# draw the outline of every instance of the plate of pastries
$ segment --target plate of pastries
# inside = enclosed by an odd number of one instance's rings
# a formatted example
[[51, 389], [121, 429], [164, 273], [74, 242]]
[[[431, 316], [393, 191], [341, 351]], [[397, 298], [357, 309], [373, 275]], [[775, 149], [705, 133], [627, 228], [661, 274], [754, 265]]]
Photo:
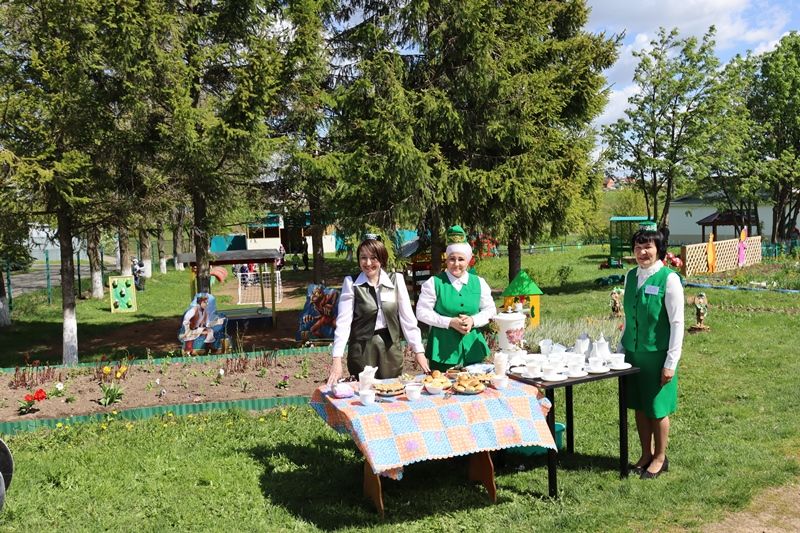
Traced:
[[390, 381], [378, 382], [374, 382], [372, 386], [378, 396], [396, 396], [402, 394], [404, 390], [404, 385], [398, 380], [388, 380]]
[[452, 386], [452, 382], [447, 376], [447, 375], [438, 370], [433, 370], [430, 374], [425, 376], [422, 380], [423, 385], [428, 385], [432, 387], [440, 388], [444, 390], [448, 389]]
[[453, 386], [453, 391], [459, 394], [471, 395], [483, 393], [486, 389], [486, 384], [475, 376], [468, 374], [462, 374], [458, 376], [457, 380]]

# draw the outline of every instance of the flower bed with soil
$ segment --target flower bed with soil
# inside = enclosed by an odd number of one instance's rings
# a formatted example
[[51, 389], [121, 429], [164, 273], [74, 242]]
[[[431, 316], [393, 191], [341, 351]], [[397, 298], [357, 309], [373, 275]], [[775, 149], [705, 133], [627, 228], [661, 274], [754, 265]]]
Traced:
[[[174, 362], [169, 359], [158, 359], [109, 363], [101, 361], [96, 365], [72, 368], [29, 366], [0, 374], [0, 422], [66, 418], [72, 416], [102, 413], [145, 407], [283, 397], [306, 397], [327, 380], [331, 361], [329, 353], [319, 352], [302, 355], [278, 355], [274, 352], [267, 352], [262, 355], [218, 357], [210, 361], [203, 359]], [[406, 357], [404, 372], [415, 372], [412, 357]], [[38, 397], [24, 410], [21, 404], [30, 404], [26, 397]]]

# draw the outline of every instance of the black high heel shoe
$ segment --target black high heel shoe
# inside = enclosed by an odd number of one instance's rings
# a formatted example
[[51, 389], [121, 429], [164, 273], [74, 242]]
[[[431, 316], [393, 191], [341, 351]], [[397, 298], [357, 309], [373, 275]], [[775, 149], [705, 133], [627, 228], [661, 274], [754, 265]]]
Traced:
[[668, 458], [665, 455], [665, 460], [658, 472], [650, 472], [645, 468], [640, 475], [640, 479], [654, 479], [660, 476], [664, 472], [668, 472], [669, 466]]
[[633, 464], [629, 464], [628, 469], [629, 467], [629, 473], [631, 473], [637, 476], [641, 476], [642, 472], [645, 471], [648, 467], [650, 463], [648, 461], [648, 463], [642, 466], [637, 465]]

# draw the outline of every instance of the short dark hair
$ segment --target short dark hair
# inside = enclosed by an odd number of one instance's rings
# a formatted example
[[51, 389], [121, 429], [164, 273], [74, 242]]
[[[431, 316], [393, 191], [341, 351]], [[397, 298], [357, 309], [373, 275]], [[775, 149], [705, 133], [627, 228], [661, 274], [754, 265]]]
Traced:
[[667, 240], [664, 234], [659, 230], [649, 230], [641, 229], [632, 235], [631, 242], [632, 251], [637, 244], [641, 244], [654, 243], [657, 250], [657, 258], [664, 261], [667, 251]]
[[360, 260], [362, 250], [371, 255], [375, 255], [383, 268], [388, 264], [388, 252], [385, 246], [381, 241], [373, 239], [367, 239], [362, 241], [358, 247], [356, 253], [358, 260]]

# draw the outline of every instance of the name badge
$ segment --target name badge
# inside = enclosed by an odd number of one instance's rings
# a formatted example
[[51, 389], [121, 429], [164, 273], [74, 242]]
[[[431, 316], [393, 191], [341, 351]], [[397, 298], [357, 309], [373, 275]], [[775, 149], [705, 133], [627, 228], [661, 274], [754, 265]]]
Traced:
[[658, 286], [648, 285], [649, 286], [645, 286], [645, 294], [648, 295], [658, 295], [659, 293], [659, 288]]

